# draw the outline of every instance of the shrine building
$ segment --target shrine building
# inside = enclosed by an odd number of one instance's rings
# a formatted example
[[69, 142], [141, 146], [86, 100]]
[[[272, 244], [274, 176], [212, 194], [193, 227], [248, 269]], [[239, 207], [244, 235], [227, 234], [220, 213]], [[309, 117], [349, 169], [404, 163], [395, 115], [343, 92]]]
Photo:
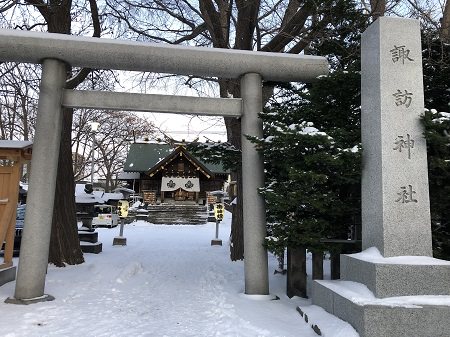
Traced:
[[132, 143], [124, 167], [124, 171], [118, 178], [127, 182], [129, 188], [133, 189], [144, 198], [144, 203], [153, 204], [171, 203], [176, 204], [196, 204], [205, 205], [207, 198], [207, 192], [222, 190], [228, 178], [229, 173], [225, 171], [221, 165], [210, 164], [191, 154], [187, 149], [185, 144], [179, 144], [171, 145], [163, 143]]

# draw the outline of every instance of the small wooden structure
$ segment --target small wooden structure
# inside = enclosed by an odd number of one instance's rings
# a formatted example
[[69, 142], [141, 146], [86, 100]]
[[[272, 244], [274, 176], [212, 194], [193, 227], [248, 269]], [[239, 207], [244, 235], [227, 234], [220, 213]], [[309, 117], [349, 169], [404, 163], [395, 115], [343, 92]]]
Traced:
[[12, 280], [15, 280], [15, 269], [13, 273], [6, 271], [13, 266], [12, 260], [13, 252], [15, 230], [16, 214], [19, 192], [19, 185], [21, 169], [23, 164], [31, 160], [32, 150], [32, 142], [28, 141], [20, 141], [0, 140], [0, 243], [4, 245], [4, 256], [3, 261], [0, 265], [0, 274], [3, 272], [11, 276], [4, 277], [0, 276], [0, 285], [11, 280], [7, 278], [13, 276]]

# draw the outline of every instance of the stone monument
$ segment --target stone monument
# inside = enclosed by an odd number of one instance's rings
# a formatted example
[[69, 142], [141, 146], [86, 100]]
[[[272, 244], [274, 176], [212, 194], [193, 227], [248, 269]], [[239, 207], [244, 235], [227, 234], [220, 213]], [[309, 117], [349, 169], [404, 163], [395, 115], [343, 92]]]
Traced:
[[421, 47], [419, 22], [415, 20], [381, 17], [368, 28], [362, 37], [362, 135], [363, 157], [362, 196], [362, 253], [341, 256], [341, 281], [314, 281], [312, 301], [329, 312], [350, 323], [359, 333], [361, 337], [440, 336], [450, 336], [450, 262], [432, 258], [432, 250], [426, 148], [420, 117], [424, 110]]

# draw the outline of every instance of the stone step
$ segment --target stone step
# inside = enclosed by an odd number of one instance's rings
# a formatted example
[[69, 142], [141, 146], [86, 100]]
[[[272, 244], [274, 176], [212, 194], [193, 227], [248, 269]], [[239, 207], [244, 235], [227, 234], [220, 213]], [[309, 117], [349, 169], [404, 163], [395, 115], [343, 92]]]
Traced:
[[[152, 205], [148, 206], [147, 211], [148, 209], [147, 221], [157, 224], [203, 224], [207, 223], [208, 214], [207, 213], [207, 206], [197, 205], [188, 205], [166, 204], [161, 205]], [[142, 219], [142, 214], [139, 218]]]
[[88, 242], [92, 243], [96, 243], [98, 240], [98, 232], [92, 232], [82, 231], [78, 231], [78, 236], [80, 241]]
[[89, 253], [98, 254], [102, 252], [102, 243], [98, 242], [94, 243], [82, 242], [80, 242], [80, 247], [83, 253]]
[[168, 206], [150, 206], [146, 209], [150, 212], [156, 212], [154, 211], [161, 212], [171, 212], [175, 211], [184, 212], [206, 212], [207, 208], [204, 206], [179, 206], [172, 205]]
[[147, 221], [153, 223], [159, 223], [157, 224], [166, 223], [180, 223], [180, 224], [184, 223], [188, 224], [193, 223], [206, 223], [208, 219], [204, 218], [191, 218], [181, 217], [183, 218], [175, 217], [160, 217], [157, 216], [153, 217], [149, 217]]
[[379, 257], [375, 260], [365, 260], [362, 252], [357, 254], [342, 254], [340, 265], [341, 279], [365, 284], [374, 294], [378, 298], [405, 296], [428, 295], [443, 295], [450, 296], [450, 262], [429, 257], [413, 256], [405, 257], [387, 258]]

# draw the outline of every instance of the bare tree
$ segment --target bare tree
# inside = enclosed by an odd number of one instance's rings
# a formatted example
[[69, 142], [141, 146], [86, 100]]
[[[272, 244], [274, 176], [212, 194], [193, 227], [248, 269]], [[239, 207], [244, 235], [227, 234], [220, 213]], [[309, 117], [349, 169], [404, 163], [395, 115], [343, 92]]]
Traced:
[[[73, 113], [72, 109], [63, 109], [63, 124], [59, 158], [57, 180], [49, 257], [49, 262], [59, 266], [82, 263], [84, 259], [79, 244], [76, 218], [74, 192], [74, 181], [72, 171], [72, 156], [71, 141], [72, 117]], [[15, 6], [11, 7], [12, 13], [2, 11], [1, 20], [8, 26], [17, 29], [36, 30], [46, 30], [52, 33], [71, 34], [72, 18], [77, 19], [77, 29], [84, 34], [90, 33], [95, 37], [100, 37], [101, 24], [96, 0], [81, 0], [77, 1], [67, 0], [26, 0], [22, 2], [14, 2]], [[78, 86], [90, 73], [91, 69], [72, 69], [67, 66], [67, 78], [66, 89], [72, 89]]]
[[[91, 174], [90, 170], [92, 161], [92, 151], [95, 150], [95, 161], [97, 168], [95, 173], [106, 180], [106, 188], [109, 192], [113, 187], [115, 178], [122, 170], [127, 155], [129, 142], [135, 137], [142, 138], [145, 136], [152, 138], [155, 132], [153, 124], [146, 119], [133, 113], [118, 111], [79, 110], [75, 112], [73, 125], [72, 138], [74, 153], [74, 166], [75, 180], [83, 180]], [[97, 121], [100, 125], [99, 131], [96, 134], [95, 144], [93, 149], [93, 136], [91, 132], [90, 122]]]
[[134, 114], [117, 111], [106, 111], [99, 121], [101, 125], [101, 131], [96, 142], [99, 155], [98, 156], [100, 175], [106, 179], [106, 189], [109, 190], [113, 187], [113, 182], [115, 178], [123, 169], [123, 165], [126, 159], [128, 152], [128, 144], [136, 137], [141, 138], [145, 137], [154, 138], [155, 129], [152, 123], [145, 119]]
[[0, 65], [1, 82], [0, 83], [0, 139], [7, 139], [29, 140], [33, 138], [35, 120], [37, 108], [38, 87], [39, 81], [36, 67], [31, 65], [20, 65], [12, 63], [4, 63]]

